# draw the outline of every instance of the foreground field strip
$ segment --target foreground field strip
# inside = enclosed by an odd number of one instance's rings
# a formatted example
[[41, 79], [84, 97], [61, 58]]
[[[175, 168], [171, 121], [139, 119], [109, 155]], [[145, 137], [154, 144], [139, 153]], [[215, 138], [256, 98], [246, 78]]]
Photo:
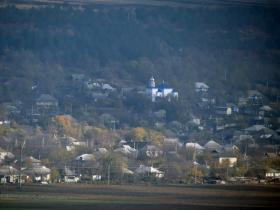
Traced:
[[[97, 198], [96, 200], [89, 200], [65, 199], [57, 199], [53, 198], [51, 199], [45, 198], [45, 201], [39, 200], [31, 200], [27, 199], [23, 200], [14, 199], [8, 200], [1, 200], [1, 207], [33, 207], [37, 207], [48, 208], [54, 206], [54, 205], [59, 207], [62, 206], [66, 208], [72, 206], [94, 206], [98, 204], [107, 205], [105, 204], [115, 205], [113, 204], [128, 205], [171, 205], [192, 206], [211, 207], [238, 208], [270, 208], [275, 206], [273, 205], [254, 204], [248, 205], [250, 204], [231, 203], [211, 202], [213, 203], [208, 202], [204, 202], [193, 200], [188, 201], [190, 202], [182, 202], [174, 200], [171, 202], [163, 203], [158, 200], [153, 200], [149, 201], [144, 199], [134, 200], [114, 200], [102, 198], [102, 199]], [[150, 198], [153, 199], [155, 198]]]
[[36, 195], [32, 194], [18, 195], [8, 195], [10, 194], [3, 196], [2, 195], [0, 200], [2, 204], [11, 204], [16, 202], [18, 204], [33, 204], [42, 205], [40, 204], [48, 205], [48, 203], [65, 204], [80, 204], [82, 205], [100, 203], [104, 204], [108, 203], [129, 204], [173, 204], [190, 205], [213, 206], [250, 207], [254, 207], [258, 206], [265, 207], [270, 207], [279, 204], [279, 198], [275, 199], [268, 199], [266, 198], [264, 202], [262, 199], [258, 200], [252, 198], [250, 199], [240, 197], [231, 199], [230, 198], [226, 199], [222, 197], [217, 197], [213, 198], [211, 197], [201, 197], [197, 198], [192, 196], [187, 197], [175, 196], [167, 196], [165, 197], [156, 195], [152, 196], [145, 196], [141, 197], [131, 196], [120, 196], [116, 195], [112, 196], [104, 195], [66, 195], [58, 195], [54, 196], [48, 195]]
[[18, 205], [30, 206], [49, 206], [49, 204], [56, 204], [61, 206], [66, 205], [79, 205], [114, 204], [126, 205], [130, 204], [141, 205], [168, 205], [209, 206], [253, 208], [257, 207], [266, 208], [275, 206], [279, 206], [280, 196], [280, 188], [276, 186], [209, 186], [205, 185], [197, 186], [156, 186], [122, 185], [89, 185], [80, 184], [76, 185], [49, 185], [45, 186], [39, 185], [25, 185], [20, 193], [15, 186], [8, 186], [1, 188], [2, 192], [0, 196], [0, 204], [11, 207]]
[[12, 194], [33, 193], [38, 193], [38, 192], [46, 194], [51, 193], [51, 195], [58, 194], [72, 194], [87, 195], [91, 194], [96, 196], [99, 195], [108, 195], [131, 196], [151, 196], [155, 194], [159, 196], [174, 196], [172, 195], [181, 196], [187, 196], [202, 197], [204, 196], [216, 198], [217, 196], [225, 198], [239, 197], [244, 198], [248, 198], [252, 197], [254, 198], [275, 197], [279, 197], [279, 193], [274, 192], [280, 192], [279, 188], [273, 188], [265, 187], [265, 191], [257, 190], [253, 188], [249, 190], [245, 187], [241, 186], [236, 189], [232, 186], [222, 187], [224, 188], [208, 186], [200, 187], [172, 187], [144, 186], [114, 185], [110, 186], [102, 185], [61, 185], [39, 186], [33, 185], [35, 186], [28, 186], [24, 187], [21, 193], [13, 188], [3, 190], [4, 192]]

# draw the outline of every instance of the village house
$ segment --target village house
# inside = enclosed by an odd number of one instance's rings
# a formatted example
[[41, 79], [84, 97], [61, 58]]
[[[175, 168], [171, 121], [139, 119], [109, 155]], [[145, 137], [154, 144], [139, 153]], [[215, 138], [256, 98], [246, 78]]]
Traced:
[[151, 158], [151, 159], [161, 157], [163, 155], [163, 151], [157, 147], [153, 145], [147, 145], [140, 150], [140, 154], [141, 156]]
[[220, 107], [216, 107], [216, 113], [220, 115], [232, 115], [232, 111], [233, 112], [231, 107], [225, 106], [218, 106]]
[[248, 96], [249, 103], [252, 105], [259, 106], [257, 105], [262, 105], [263, 103], [263, 96], [259, 91], [255, 90], [248, 90], [247, 94]]
[[62, 145], [65, 146], [66, 150], [69, 151], [73, 151], [78, 148], [81, 147], [85, 147], [87, 146], [87, 142], [81, 141], [80, 141], [77, 139], [70, 136], [66, 136], [66, 135], [60, 138], [60, 140]]
[[21, 169], [25, 178], [25, 181], [30, 182], [49, 182], [50, 180], [50, 174], [51, 170], [42, 164], [42, 161], [33, 157], [34, 156], [31, 156], [24, 158], [24, 163], [25, 167]]
[[219, 153], [223, 148], [222, 146], [213, 140], [211, 140], [207, 142], [204, 146], [205, 149], [211, 151], [215, 151]]
[[183, 145], [178, 138], [164, 138], [163, 145], [165, 151], [173, 151], [177, 152]]
[[66, 183], [78, 183], [76, 182], [80, 181], [80, 177], [76, 175], [76, 173], [68, 168], [68, 167], [65, 166], [64, 169], [64, 174], [63, 181]]
[[58, 113], [58, 103], [57, 99], [56, 99], [52, 96], [48, 94], [42, 94], [36, 101], [35, 107], [33, 108], [32, 113], [35, 112], [36, 112], [42, 115], [54, 115]]
[[208, 92], [209, 86], [206, 84], [202, 82], [196, 82], [195, 85], [195, 91], [198, 93], [204, 93]]
[[223, 150], [226, 152], [232, 153], [237, 152], [239, 152], [239, 148], [235, 145], [233, 144], [227, 144], [223, 146]]
[[95, 159], [94, 155], [92, 154], [83, 154], [78, 156], [74, 159], [77, 161], [94, 161]]
[[42, 163], [42, 161], [33, 157], [34, 156], [29, 156], [30, 157], [26, 157], [24, 160], [25, 165], [28, 167], [33, 167], [40, 166]]
[[0, 126], [9, 127], [10, 127], [11, 121], [7, 119], [3, 118], [0, 118]]
[[10, 159], [14, 159], [15, 158], [14, 154], [5, 150], [0, 147], [0, 161], [4, 161], [6, 158]]
[[267, 170], [265, 174], [265, 178], [268, 180], [273, 180], [277, 179], [280, 180], [280, 171], [278, 170], [272, 169], [268, 169], [270, 170]]
[[157, 178], [163, 178], [164, 176], [164, 172], [161, 171], [156, 168], [155, 168], [151, 166], [140, 165], [136, 170], [136, 173], [143, 176], [147, 176], [148, 177], [152, 175]]
[[18, 177], [18, 170], [13, 167], [14, 166], [5, 165], [1, 167], [0, 168], [0, 183], [15, 183]]
[[77, 82], [81, 82], [85, 79], [85, 75], [83, 74], [73, 74], [71, 75], [72, 81]]
[[262, 118], [267, 116], [271, 116], [272, 110], [273, 110], [270, 106], [266, 105], [265, 105], [259, 108], [259, 116]]
[[200, 145], [200, 144], [192, 142], [188, 142], [187, 144], [186, 142], [186, 146], [185, 144], [187, 150], [192, 150], [196, 152], [198, 154], [202, 154], [205, 149], [205, 148]]
[[50, 173], [51, 175], [51, 170], [45, 166], [41, 165], [37, 165], [35, 166], [29, 167], [23, 170], [23, 172], [26, 176], [26, 180], [31, 180], [33, 182], [49, 182], [51, 178]]
[[122, 145], [122, 146], [114, 150], [114, 152], [119, 152], [125, 155], [129, 155], [135, 157], [137, 157], [138, 153], [138, 151], [130, 146], [128, 145]]

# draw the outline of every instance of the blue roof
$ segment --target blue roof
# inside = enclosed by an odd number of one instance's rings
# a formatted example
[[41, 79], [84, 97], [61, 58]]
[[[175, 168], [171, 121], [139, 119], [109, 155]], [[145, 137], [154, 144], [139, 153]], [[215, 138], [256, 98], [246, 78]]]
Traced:
[[174, 89], [166, 83], [163, 82], [163, 83], [156, 87], [161, 90], [166, 89]]

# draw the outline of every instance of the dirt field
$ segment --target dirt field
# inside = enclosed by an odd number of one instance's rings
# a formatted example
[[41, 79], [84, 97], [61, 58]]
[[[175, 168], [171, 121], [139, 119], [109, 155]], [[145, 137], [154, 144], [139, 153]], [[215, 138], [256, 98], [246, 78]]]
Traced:
[[18, 209], [22, 210], [29, 209], [35, 210], [54, 209], [71, 209], [80, 210], [92, 209], [99, 210], [104, 209], [113, 210], [125, 210], [129, 209], [138, 210], [166, 209], [170, 210], [193, 209], [197, 210], [202, 209], [273, 209], [280, 205], [280, 186], [254, 186], [244, 185], [240, 186], [230, 185], [205, 185], [187, 186], [183, 185], [173, 186], [157, 186], [113, 185], [109, 186], [105, 185], [67, 185], [62, 184], [58, 185], [24, 185], [20, 192], [16, 186], [1, 186], [0, 205], [0, 209], [14, 210]]

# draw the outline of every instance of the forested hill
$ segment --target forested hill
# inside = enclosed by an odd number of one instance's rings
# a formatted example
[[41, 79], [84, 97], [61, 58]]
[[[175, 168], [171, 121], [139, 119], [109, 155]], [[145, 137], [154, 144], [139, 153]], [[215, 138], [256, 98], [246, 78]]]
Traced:
[[91, 77], [108, 79], [121, 85], [131, 84], [144, 85], [152, 74], [160, 80], [166, 80], [178, 89], [182, 98], [191, 96], [190, 90], [195, 81], [204, 81], [211, 87], [220, 90], [237, 90], [251, 85], [256, 81], [280, 81], [280, 9], [276, 7], [253, 6], [247, 7], [238, 5], [213, 7], [181, 7], [133, 5], [93, 4], [87, 6], [71, 5], [55, 5], [41, 6], [35, 5], [34, 7], [19, 5], [4, 6], [0, 8], [0, 78], [1, 82], [0, 91], [0, 101], [4, 102], [19, 99], [23, 101], [32, 96], [32, 87], [35, 83], [42, 92], [54, 94], [72, 73], [83, 73]]

